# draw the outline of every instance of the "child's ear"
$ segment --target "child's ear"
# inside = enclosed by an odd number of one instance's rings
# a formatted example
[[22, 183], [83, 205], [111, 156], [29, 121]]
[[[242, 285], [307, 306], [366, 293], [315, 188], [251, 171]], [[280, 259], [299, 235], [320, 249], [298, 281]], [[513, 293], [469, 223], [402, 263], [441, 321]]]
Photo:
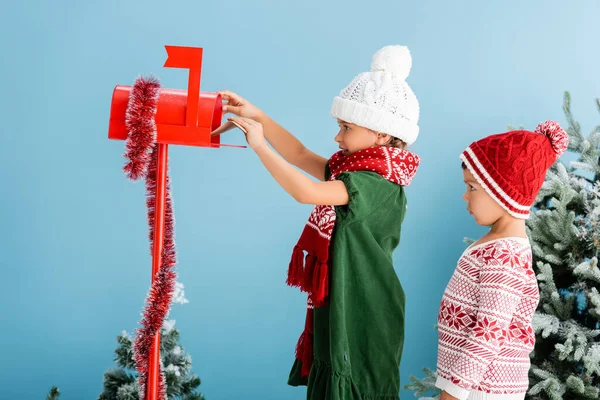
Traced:
[[388, 134], [381, 133], [377, 133], [377, 136], [376, 141], [377, 145], [382, 146], [387, 144], [391, 141], [392, 137]]

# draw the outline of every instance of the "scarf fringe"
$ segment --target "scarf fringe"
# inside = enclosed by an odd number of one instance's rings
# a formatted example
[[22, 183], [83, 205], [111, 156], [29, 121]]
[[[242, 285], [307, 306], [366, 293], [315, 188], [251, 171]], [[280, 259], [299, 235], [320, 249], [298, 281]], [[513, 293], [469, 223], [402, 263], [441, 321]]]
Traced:
[[297, 287], [302, 291], [311, 294], [315, 306], [319, 307], [327, 304], [327, 300], [329, 292], [329, 267], [327, 261], [319, 260], [317, 256], [309, 253], [305, 256], [304, 251], [299, 246], [295, 246], [292, 255], [288, 270], [288, 274], [286, 282], [288, 286]]
[[307, 377], [310, 373], [314, 358], [313, 347], [313, 310], [309, 309], [306, 316], [305, 329], [301, 335], [296, 346], [295, 355], [296, 353], [296, 359], [301, 362], [301, 377]]
[[292, 256], [289, 265], [288, 270], [288, 274], [286, 284], [292, 287], [297, 287], [303, 291], [304, 286], [303, 282], [304, 264], [304, 255], [302, 251], [299, 246], [295, 246], [293, 250]]

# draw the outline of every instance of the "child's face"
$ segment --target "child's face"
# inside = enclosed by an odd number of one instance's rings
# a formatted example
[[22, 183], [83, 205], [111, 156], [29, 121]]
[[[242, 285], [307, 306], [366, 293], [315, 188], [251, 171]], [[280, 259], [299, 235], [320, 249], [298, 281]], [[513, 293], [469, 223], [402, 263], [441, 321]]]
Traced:
[[338, 144], [344, 155], [349, 155], [358, 151], [373, 147], [385, 145], [391, 138], [388, 134], [381, 134], [360, 126], [338, 119], [338, 123], [340, 130], [334, 139]]
[[467, 202], [467, 209], [474, 218], [476, 223], [483, 226], [491, 226], [507, 213], [483, 188], [476, 180], [470, 171], [465, 168], [463, 172], [464, 181], [467, 187], [462, 199]]

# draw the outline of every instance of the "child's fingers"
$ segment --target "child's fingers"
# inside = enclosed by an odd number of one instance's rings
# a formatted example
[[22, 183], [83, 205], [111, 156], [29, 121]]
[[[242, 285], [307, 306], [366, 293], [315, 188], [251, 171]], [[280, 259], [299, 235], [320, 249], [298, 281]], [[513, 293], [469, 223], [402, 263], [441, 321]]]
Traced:
[[228, 105], [224, 105], [222, 109], [224, 114], [232, 114], [237, 115], [239, 116], [241, 111], [241, 107], [237, 106]]
[[230, 117], [229, 120], [239, 122], [244, 126], [249, 127], [256, 126], [257, 124], [257, 122], [249, 118], [243, 117]]
[[250, 118], [244, 117], [236, 117], [235, 119], [238, 121], [242, 121], [246, 124], [252, 126], [254, 126], [258, 124], [259, 123]]
[[241, 130], [246, 134], [248, 133], [248, 127], [247, 123], [243, 122], [238, 119], [231, 118], [230, 121]]
[[228, 120], [235, 123], [239, 124], [243, 126], [248, 126], [250, 125], [248, 120], [246, 118], [240, 117], [229, 117]]
[[223, 124], [213, 131], [211, 132], [211, 136], [215, 136], [220, 135], [226, 132], [235, 128], [235, 125], [230, 121], [228, 121]]
[[228, 104], [237, 106], [242, 104], [244, 100], [241, 96], [237, 95], [237, 94], [227, 90], [225, 90], [219, 92], [224, 100], [227, 100]]

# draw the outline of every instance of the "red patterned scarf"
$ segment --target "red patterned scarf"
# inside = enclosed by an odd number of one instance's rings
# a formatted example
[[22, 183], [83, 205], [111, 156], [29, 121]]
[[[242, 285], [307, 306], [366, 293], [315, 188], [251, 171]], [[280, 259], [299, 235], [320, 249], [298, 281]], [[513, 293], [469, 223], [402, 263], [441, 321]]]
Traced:
[[[305, 377], [309, 374], [313, 359], [312, 337], [313, 333], [313, 307], [320, 307], [328, 304], [329, 280], [329, 255], [330, 243], [336, 220], [336, 214], [334, 206], [326, 205], [318, 205], [312, 211], [308, 221], [297, 244], [294, 248], [288, 271], [287, 285], [298, 287], [302, 291], [308, 293], [307, 310], [305, 329], [300, 338], [296, 347], [296, 359], [302, 362], [301, 376]], [[345, 157], [341, 151], [334, 154], [329, 161], [330, 181], [336, 180], [343, 172], [369, 171], [376, 172], [388, 181], [407, 187], [416, 173], [420, 160], [418, 156], [408, 151], [385, 146], [380, 146], [359, 151]]]

